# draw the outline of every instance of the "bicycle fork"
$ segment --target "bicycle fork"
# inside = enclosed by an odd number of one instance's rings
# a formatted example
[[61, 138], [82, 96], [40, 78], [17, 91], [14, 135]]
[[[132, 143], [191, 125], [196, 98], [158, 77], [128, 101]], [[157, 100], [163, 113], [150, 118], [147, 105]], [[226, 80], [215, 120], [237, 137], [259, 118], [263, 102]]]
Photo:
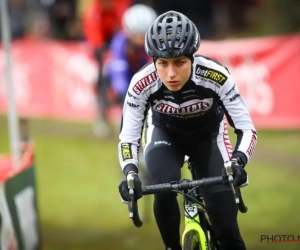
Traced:
[[204, 250], [208, 250], [208, 244], [206, 235], [204, 229], [200, 226], [201, 218], [201, 217], [205, 215], [203, 214], [199, 211], [199, 206], [188, 201], [187, 201], [184, 207], [185, 207], [185, 226], [184, 231], [182, 237], [182, 245], [184, 245], [184, 242], [185, 236], [188, 232], [193, 231], [198, 235], [198, 243], [199, 249]]

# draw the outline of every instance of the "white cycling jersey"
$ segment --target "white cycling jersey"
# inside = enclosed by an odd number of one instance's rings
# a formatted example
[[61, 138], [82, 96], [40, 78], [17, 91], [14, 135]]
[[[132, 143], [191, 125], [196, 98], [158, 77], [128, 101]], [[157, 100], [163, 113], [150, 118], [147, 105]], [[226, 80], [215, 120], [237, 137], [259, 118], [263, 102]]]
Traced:
[[242, 156], [246, 162], [250, 159], [257, 140], [256, 132], [249, 113], [234, 81], [226, 68], [209, 58], [198, 55], [194, 55], [194, 59], [192, 73], [188, 82], [177, 92], [172, 92], [168, 90], [158, 77], [154, 63], [148, 64], [134, 75], [128, 89], [123, 108], [122, 126], [119, 138], [120, 142], [118, 146], [120, 164], [123, 170], [127, 164], [132, 163], [137, 166], [138, 164], [138, 151], [140, 144], [142, 129], [149, 109], [150, 120], [154, 125], [162, 128], [177, 136], [186, 136], [201, 135], [205, 136], [218, 134], [220, 122], [224, 119], [224, 113], [230, 125], [234, 128], [237, 135], [237, 141], [232, 156]]

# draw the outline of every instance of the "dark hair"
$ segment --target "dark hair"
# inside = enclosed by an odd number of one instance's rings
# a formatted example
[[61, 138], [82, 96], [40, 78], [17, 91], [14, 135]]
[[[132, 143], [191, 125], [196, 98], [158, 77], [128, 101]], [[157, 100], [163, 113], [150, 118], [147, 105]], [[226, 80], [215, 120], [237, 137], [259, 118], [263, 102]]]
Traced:
[[151, 57], [171, 58], [178, 57], [184, 55], [193, 55], [198, 49], [200, 45], [200, 35], [195, 25], [191, 20], [181, 13], [174, 11], [170, 11], [163, 14], [156, 18], [156, 19], [147, 32], [145, 36], [145, 49], [147, 54]]

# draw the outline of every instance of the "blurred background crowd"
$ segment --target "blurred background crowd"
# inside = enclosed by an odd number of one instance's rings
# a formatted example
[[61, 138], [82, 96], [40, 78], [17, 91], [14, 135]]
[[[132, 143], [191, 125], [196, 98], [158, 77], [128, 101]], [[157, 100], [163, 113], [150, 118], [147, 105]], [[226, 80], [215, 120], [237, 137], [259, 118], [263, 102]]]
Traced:
[[93, 39], [108, 39], [112, 35], [110, 29], [113, 22], [114, 32], [119, 28], [120, 18], [127, 7], [136, 3], [141, 3], [152, 6], [158, 15], [168, 10], [180, 11], [192, 19], [199, 29], [203, 39], [222, 39], [235, 36], [247, 36], [284, 33], [292, 32], [299, 30], [300, 25], [299, 6], [298, 0], [242, 0], [167, 0], [161, 1], [159, 0], [9, 0], [8, 3], [11, 25], [11, 29], [13, 40], [27, 36], [38, 38], [49, 38], [63, 40], [85, 40], [89, 36], [91, 32], [98, 32], [94, 36], [99, 37]]
[[[101, 0], [7, 0], [10, 22], [11, 36], [13, 40], [24, 39], [41, 39], [82, 42], [89, 47], [99, 66], [99, 74], [95, 86], [97, 101], [98, 112], [94, 128], [95, 134], [101, 137], [105, 137], [111, 133], [107, 122], [106, 111], [111, 104], [122, 104], [130, 79], [147, 61], [143, 46], [144, 34], [156, 16], [170, 10], [180, 11], [189, 17], [198, 27], [202, 40], [221, 40], [230, 38], [249, 37], [290, 33], [299, 31], [300, 23], [300, 6], [296, 0], [205, 0]], [[127, 16], [127, 20], [124, 21], [124, 13], [136, 4], [142, 4], [152, 9], [137, 9]], [[105, 59], [110, 52], [110, 63]], [[150, 13], [155, 10], [155, 17]], [[134, 22], [138, 22], [137, 29]], [[123, 67], [119, 67], [122, 60]], [[127, 32], [123, 32], [127, 27]]]

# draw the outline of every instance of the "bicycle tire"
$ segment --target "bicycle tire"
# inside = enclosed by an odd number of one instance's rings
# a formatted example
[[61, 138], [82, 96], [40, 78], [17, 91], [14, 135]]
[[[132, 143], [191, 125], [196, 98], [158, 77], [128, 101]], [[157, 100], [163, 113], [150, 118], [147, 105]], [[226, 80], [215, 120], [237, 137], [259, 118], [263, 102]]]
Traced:
[[200, 245], [200, 240], [198, 234], [194, 231], [190, 231], [185, 234], [183, 248], [182, 250], [202, 250], [201, 246]]

